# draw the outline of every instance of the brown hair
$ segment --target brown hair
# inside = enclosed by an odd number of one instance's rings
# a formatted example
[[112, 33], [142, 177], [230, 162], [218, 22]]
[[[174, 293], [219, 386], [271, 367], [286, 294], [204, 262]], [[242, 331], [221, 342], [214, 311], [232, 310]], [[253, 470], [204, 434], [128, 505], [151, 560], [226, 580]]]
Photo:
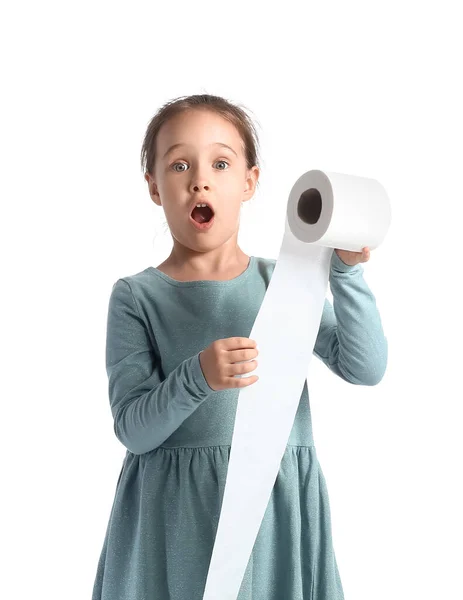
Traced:
[[211, 111], [218, 114], [233, 124], [237, 129], [244, 143], [245, 157], [247, 169], [251, 169], [255, 165], [259, 167], [258, 155], [259, 139], [256, 128], [242, 105], [235, 105], [224, 98], [208, 94], [185, 96], [169, 101], [160, 108], [149, 123], [145, 135], [140, 155], [142, 171], [153, 175], [156, 157], [155, 153], [156, 139], [161, 126], [171, 118], [180, 113], [194, 109]]

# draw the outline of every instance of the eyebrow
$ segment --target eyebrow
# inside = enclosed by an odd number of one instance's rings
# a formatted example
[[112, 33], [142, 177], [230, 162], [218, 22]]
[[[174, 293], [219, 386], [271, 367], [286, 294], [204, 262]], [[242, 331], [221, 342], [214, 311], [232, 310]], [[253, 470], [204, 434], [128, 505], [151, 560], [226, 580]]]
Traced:
[[[163, 157], [164, 158], [172, 151], [176, 148], [187, 145], [188, 144], [182, 143], [179, 143], [172, 145], [166, 152]], [[218, 142], [210, 144], [210, 146], [214, 145], [218, 145], [222, 147], [226, 148], [230, 150], [238, 157], [238, 156], [234, 149], [232, 148], [226, 144]]]

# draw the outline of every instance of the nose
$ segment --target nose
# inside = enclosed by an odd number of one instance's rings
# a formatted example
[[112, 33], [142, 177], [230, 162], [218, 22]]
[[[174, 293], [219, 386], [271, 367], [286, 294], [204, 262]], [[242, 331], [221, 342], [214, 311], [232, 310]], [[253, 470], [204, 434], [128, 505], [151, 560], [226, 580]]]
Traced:
[[203, 169], [197, 169], [191, 173], [190, 190], [196, 193], [199, 191], [205, 190], [209, 191], [210, 187], [208, 181], [207, 174], [206, 176]]
[[202, 189], [207, 190], [209, 190], [209, 186], [206, 184], [200, 183], [198, 184], [192, 184], [192, 191], [197, 192]]

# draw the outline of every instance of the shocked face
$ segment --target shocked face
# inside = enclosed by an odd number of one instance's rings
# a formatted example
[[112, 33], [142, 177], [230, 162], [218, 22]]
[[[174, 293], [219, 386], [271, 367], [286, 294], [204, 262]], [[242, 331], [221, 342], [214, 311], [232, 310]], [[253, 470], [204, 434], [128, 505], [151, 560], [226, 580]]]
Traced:
[[163, 208], [173, 237], [183, 244], [191, 247], [208, 243], [205, 238], [215, 237], [214, 246], [238, 232], [241, 204], [253, 196], [258, 176], [258, 167], [247, 170], [242, 137], [233, 124], [217, 114], [202, 110], [192, 110], [175, 116], [160, 128], [156, 142], [156, 160], [153, 177], [146, 175], [150, 185], [150, 194], [154, 202]]

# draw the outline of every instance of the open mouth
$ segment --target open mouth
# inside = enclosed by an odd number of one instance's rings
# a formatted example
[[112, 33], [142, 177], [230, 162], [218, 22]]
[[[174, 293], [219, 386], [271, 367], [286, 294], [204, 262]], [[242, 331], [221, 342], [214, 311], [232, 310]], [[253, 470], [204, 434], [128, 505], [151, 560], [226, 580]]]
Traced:
[[203, 207], [195, 207], [192, 212], [191, 216], [193, 220], [200, 224], [206, 223], [210, 221], [215, 214], [209, 206], [205, 206]]

